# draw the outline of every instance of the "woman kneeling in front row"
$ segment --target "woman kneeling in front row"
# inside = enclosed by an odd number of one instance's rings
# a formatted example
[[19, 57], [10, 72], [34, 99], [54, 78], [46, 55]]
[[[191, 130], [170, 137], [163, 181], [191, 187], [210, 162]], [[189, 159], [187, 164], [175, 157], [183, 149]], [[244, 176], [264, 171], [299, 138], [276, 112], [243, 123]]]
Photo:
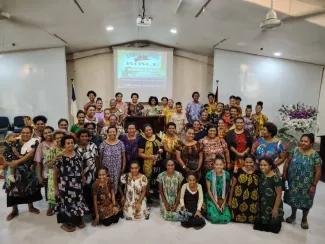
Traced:
[[92, 187], [93, 202], [95, 219], [93, 221], [92, 226], [96, 226], [101, 222], [105, 226], [109, 226], [114, 223], [117, 223], [119, 220], [120, 214], [119, 216], [120, 209], [116, 202], [114, 188], [112, 180], [108, 176], [108, 172], [106, 168], [101, 168], [98, 172], [97, 180], [95, 182]]

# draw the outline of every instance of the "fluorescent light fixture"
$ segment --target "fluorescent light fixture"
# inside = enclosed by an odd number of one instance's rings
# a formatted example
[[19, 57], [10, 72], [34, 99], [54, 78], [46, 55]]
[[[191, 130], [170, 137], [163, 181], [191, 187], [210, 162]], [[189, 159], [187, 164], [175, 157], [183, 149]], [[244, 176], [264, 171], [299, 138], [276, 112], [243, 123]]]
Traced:
[[276, 52], [275, 51], [274, 56], [280, 56], [283, 55], [279, 52]]
[[173, 34], [177, 34], [177, 30], [173, 28], [174, 29], [172, 29], [169, 31]]
[[106, 29], [108, 31], [113, 31], [114, 29], [114, 27], [112, 26], [107, 26]]

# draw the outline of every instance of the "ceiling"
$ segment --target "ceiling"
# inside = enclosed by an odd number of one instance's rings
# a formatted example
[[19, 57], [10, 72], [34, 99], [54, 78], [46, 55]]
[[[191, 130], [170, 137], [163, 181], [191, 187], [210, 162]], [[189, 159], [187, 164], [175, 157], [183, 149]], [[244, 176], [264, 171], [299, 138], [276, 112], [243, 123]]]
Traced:
[[[153, 19], [151, 27], [136, 27], [136, 18], [141, 12], [142, 0], [77, 0], [84, 12], [83, 14], [73, 0], [0, 0], [0, 10], [8, 13], [12, 16], [12, 20], [0, 20], [0, 52], [62, 46], [67, 46], [67, 53], [71, 53], [105, 47], [122, 43], [139, 40], [146, 40], [199, 54], [213, 56], [214, 45], [225, 39], [217, 48], [267, 56], [273, 56], [273, 52], [282, 52], [282, 58], [318, 64], [325, 64], [325, 14], [315, 16], [294, 21], [287, 17], [304, 15], [316, 11], [325, 11], [325, 0], [274, 0], [274, 8], [277, 12], [280, 19], [287, 18], [288, 21], [278, 28], [264, 32], [259, 27], [260, 22], [264, 20], [270, 5], [270, 0], [212, 0], [207, 6], [206, 10], [197, 19], [195, 16], [207, 0], [145, 0], [145, 13]], [[115, 27], [111, 33], [105, 30], [109, 24]], [[171, 28], [177, 28], [178, 34], [169, 33]]]

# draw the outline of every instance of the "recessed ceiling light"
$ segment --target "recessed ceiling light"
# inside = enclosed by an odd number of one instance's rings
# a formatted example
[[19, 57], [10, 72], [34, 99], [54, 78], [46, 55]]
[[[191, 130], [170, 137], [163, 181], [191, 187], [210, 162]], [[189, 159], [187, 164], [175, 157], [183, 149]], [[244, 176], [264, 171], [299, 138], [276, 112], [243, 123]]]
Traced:
[[170, 32], [174, 34], [177, 34], [177, 30], [175, 29], [171, 29]]
[[279, 52], [276, 52], [275, 51], [274, 56], [280, 56], [283, 55]]
[[109, 31], [113, 31], [114, 29], [114, 27], [113, 26], [110, 26], [106, 27], [106, 30]]

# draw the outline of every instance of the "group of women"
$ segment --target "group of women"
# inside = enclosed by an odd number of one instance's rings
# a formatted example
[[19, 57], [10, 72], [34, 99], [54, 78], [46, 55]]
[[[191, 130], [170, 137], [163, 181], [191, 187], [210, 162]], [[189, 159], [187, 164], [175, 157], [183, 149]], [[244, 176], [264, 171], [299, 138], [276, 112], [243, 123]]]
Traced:
[[[93, 226], [100, 224], [107, 226], [118, 222], [120, 217], [130, 220], [140, 220], [149, 219], [150, 213], [147, 204], [151, 203], [153, 197], [159, 197], [162, 218], [171, 221], [180, 221], [183, 227], [201, 229], [206, 225], [205, 219], [214, 224], [225, 224], [231, 221], [254, 224], [254, 229], [278, 233], [281, 229], [284, 214], [282, 198], [283, 182], [288, 180], [289, 188], [285, 193], [285, 202], [291, 206], [292, 212], [285, 222], [291, 223], [295, 222], [297, 209], [303, 209], [302, 229], [308, 229], [307, 215], [312, 206], [317, 184], [320, 178], [320, 166], [322, 162], [319, 155], [312, 148], [314, 141], [314, 134], [304, 134], [301, 138], [299, 147], [292, 149], [289, 155], [280, 141], [276, 139], [277, 127], [262, 114], [263, 102], [258, 102], [256, 106], [256, 114], [252, 116], [252, 106], [247, 106], [245, 116], [241, 117], [240, 98], [231, 95], [228, 105], [214, 103], [210, 93], [209, 103], [203, 106], [199, 102], [199, 93], [193, 92], [193, 101], [187, 105], [186, 114], [182, 112], [182, 106], [180, 102], [173, 108], [173, 100], [162, 97], [162, 107], [158, 106], [158, 99], [154, 97], [149, 98], [149, 108], [145, 110], [142, 104], [138, 102], [138, 94], [131, 94], [132, 103], [123, 103], [121, 93], [116, 93], [116, 99], [110, 101], [110, 108], [101, 111], [103, 103], [92, 90], [88, 94], [90, 101], [77, 115], [78, 123], [74, 124], [68, 133], [68, 121], [62, 118], [58, 124], [58, 131], [46, 125], [47, 119], [43, 116], [38, 116], [33, 119], [34, 128], [25, 125], [18, 137], [8, 136], [4, 155], [1, 159], [7, 168], [4, 188], [7, 194], [7, 207], [13, 207], [12, 211], [7, 217], [8, 221], [19, 215], [18, 204], [28, 204], [30, 213], [40, 214], [32, 203], [42, 199], [41, 187], [45, 187], [45, 197], [48, 202], [47, 216], [52, 216], [55, 212], [62, 229], [70, 233], [85, 226], [83, 215], [92, 214]], [[122, 126], [126, 115], [168, 115], [165, 134], [161, 139], [156, 135], [151, 125], [145, 124], [142, 128], [137, 128], [132, 123], [125, 126], [126, 133]], [[277, 167], [285, 163], [284, 169]], [[137, 133], [138, 129], [142, 129], [143, 133]]]

